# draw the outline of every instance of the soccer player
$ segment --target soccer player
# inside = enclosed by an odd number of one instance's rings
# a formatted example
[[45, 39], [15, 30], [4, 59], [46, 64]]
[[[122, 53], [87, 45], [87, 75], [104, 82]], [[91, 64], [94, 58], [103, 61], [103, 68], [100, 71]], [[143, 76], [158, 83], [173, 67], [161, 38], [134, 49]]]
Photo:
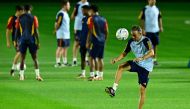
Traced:
[[17, 64], [20, 57], [20, 53], [18, 47], [19, 46], [15, 46], [16, 44], [17, 42], [18, 44], [19, 37], [18, 40], [15, 40], [15, 35], [14, 37], [15, 33], [15, 28], [16, 20], [22, 13], [23, 15], [23, 10], [24, 10], [23, 6], [18, 6], [20, 5], [16, 6], [16, 11], [15, 15], [12, 15], [9, 19], [7, 24], [6, 35], [7, 43], [7, 47], [10, 48], [10, 33], [12, 36], [12, 42], [15, 47], [16, 53], [14, 58], [12, 67], [10, 71], [10, 75], [13, 76], [14, 76], [14, 72], [16, 69]]
[[73, 47], [73, 66], [77, 66], [77, 54], [79, 47], [79, 38], [81, 34], [82, 26], [83, 13], [82, 12], [82, 6], [87, 5], [89, 5], [89, 1], [88, 3], [87, 0], [82, 0], [80, 1], [76, 4], [71, 16], [71, 19], [75, 19], [74, 26], [74, 35], [75, 39]]
[[20, 80], [24, 80], [24, 63], [26, 55], [27, 49], [28, 47], [30, 52], [30, 53], [34, 62], [35, 71], [36, 75], [36, 80], [40, 81], [44, 81], [43, 80], [40, 75], [39, 67], [37, 57], [37, 49], [39, 49], [39, 39], [38, 26], [38, 22], [37, 17], [32, 15], [31, 13], [32, 9], [32, 6], [30, 5], [25, 5], [24, 8], [25, 13], [18, 18], [17, 17], [16, 26], [16, 30], [15, 35], [16, 39], [14, 40], [17, 40], [20, 35], [19, 45], [19, 49], [21, 54], [21, 59], [20, 70], [19, 75], [20, 73]]
[[79, 78], [84, 78], [86, 77], [86, 73], [85, 66], [86, 66], [85, 62], [85, 58], [87, 54], [88, 50], [86, 47], [86, 42], [88, 34], [88, 27], [87, 23], [89, 16], [89, 8], [91, 8], [87, 5], [83, 5], [85, 6], [82, 6], [82, 11], [84, 16], [82, 20], [82, 27], [81, 36], [79, 38], [80, 49], [81, 59], [81, 68], [82, 72], [79, 76]]
[[115, 96], [115, 93], [117, 89], [119, 82], [122, 76], [123, 71], [137, 72], [138, 76], [138, 82], [140, 86], [140, 94], [139, 109], [142, 109], [143, 104], [144, 104], [146, 89], [148, 83], [149, 77], [149, 72], [152, 72], [153, 68], [153, 61], [152, 57], [154, 56], [154, 51], [150, 39], [142, 35], [142, 28], [141, 30], [140, 26], [133, 26], [131, 32], [132, 37], [128, 42], [128, 43], [125, 49], [118, 57], [113, 59], [111, 62], [113, 64], [121, 60], [128, 55], [129, 52], [132, 51], [136, 58], [132, 60], [127, 61], [123, 63], [118, 66], [118, 70], [116, 72], [115, 81], [113, 85], [113, 87], [106, 87], [105, 91], [112, 97]]
[[[104, 65], [103, 61], [104, 51], [105, 43], [108, 36], [108, 27], [106, 19], [100, 16], [98, 12], [99, 11], [97, 6], [96, 5], [92, 5], [91, 7], [90, 5], [90, 10], [91, 16], [88, 20], [88, 26], [89, 30], [87, 40], [86, 47], [89, 48], [90, 48], [90, 76], [89, 80], [103, 80], [103, 71]], [[94, 71], [95, 67], [95, 62], [97, 65], [97, 74], [95, 79], [95, 76]]]
[[[70, 19], [68, 13], [67, 13], [70, 9], [70, 4], [68, 0], [63, 0], [62, 3], [62, 9], [57, 13], [55, 25], [55, 29], [56, 33], [57, 41], [58, 46], [56, 52], [56, 62], [55, 67], [70, 66], [67, 61], [67, 49], [70, 45]], [[63, 64], [61, 64], [60, 60], [61, 58], [61, 54], [63, 59]]]
[[157, 65], [158, 65], [157, 58], [156, 59], [157, 51], [157, 46], [159, 43], [159, 32], [163, 32], [162, 17], [160, 10], [157, 8], [156, 4], [156, 0], [148, 0], [148, 5], [144, 7], [144, 8], [141, 12], [139, 16], [139, 18], [141, 21], [141, 26], [143, 30], [143, 34], [148, 37], [151, 41], [154, 47], [154, 54], [155, 52], [154, 59], [154, 64]]

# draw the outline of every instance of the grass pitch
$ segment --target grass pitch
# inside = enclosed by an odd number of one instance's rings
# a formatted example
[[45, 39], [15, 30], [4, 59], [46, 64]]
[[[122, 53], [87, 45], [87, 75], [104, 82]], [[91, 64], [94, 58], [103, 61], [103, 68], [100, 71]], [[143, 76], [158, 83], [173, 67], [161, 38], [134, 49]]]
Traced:
[[[140, 11], [145, 4], [141, 3], [100, 3], [99, 6], [101, 10], [99, 13], [107, 18], [109, 25], [110, 33], [105, 52], [105, 66], [104, 75], [105, 73], [104, 81], [96, 81], [90, 82], [86, 80], [76, 79], [76, 76], [80, 73], [80, 67], [70, 67], [57, 69], [53, 67], [55, 60], [56, 41], [55, 37], [52, 33], [56, 14], [59, 9], [60, 4], [50, 3], [34, 3], [34, 8], [33, 13], [38, 16], [40, 28], [39, 27], [40, 33], [41, 46], [39, 52], [39, 60], [41, 73], [44, 79], [43, 83], [35, 80], [35, 75], [32, 61], [28, 53], [26, 61], [27, 66], [27, 70], [25, 71], [26, 79], [25, 81], [18, 81], [18, 71], [14, 77], [10, 77], [9, 72], [14, 54], [15, 52], [13, 48], [9, 49], [6, 48], [5, 33], [5, 29], [7, 20], [10, 15], [14, 14], [14, 3], [0, 4], [1, 15], [0, 16], [1, 25], [0, 23], [0, 109], [137, 109], [139, 94], [139, 90], [137, 82], [137, 75], [134, 73], [125, 72], [121, 81], [115, 97], [111, 99], [104, 91], [104, 87], [113, 85], [114, 75], [118, 64], [135, 57], [131, 54], [122, 61], [115, 65], [109, 63], [112, 58], [118, 56], [118, 54], [122, 52], [126, 44], [126, 41], [117, 41], [114, 35], [117, 29], [123, 27], [130, 29], [131, 26], [139, 23], [137, 19]], [[157, 65], [149, 77], [151, 78], [147, 89], [147, 96], [144, 109], [189, 109], [190, 105], [189, 95], [190, 89], [190, 69], [186, 68], [190, 55], [189, 25], [184, 21], [190, 20], [189, 8], [190, 4], [188, 3], [158, 3], [163, 15], [164, 32], [160, 34], [160, 44], [158, 54], [159, 67]], [[71, 64], [72, 58], [72, 45], [69, 49], [69, 61]], [[71, 31], [73, 30], [73, 26], [71, 26]], [[71, 25], [73, 25], [73, 21], [71, 21]], [[73, 33], [72, 35], [72, 41], [73, 39]]]

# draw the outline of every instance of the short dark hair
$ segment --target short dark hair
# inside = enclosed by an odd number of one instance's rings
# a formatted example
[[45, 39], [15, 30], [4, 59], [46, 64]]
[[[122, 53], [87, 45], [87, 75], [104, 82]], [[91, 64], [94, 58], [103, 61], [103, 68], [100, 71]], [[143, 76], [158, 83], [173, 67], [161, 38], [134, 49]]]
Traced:
[[62, 0], [61, 3], [62, 6], [64, 6], [70, 1], [68, 0]]
[[82, 6], [82, 9], [88, 9], [86, 10], [90, 9], [90, 6], [89, 5], [86, 5]]
[[142, 30], [140, 26], [138, 25], [133, 25], [131, 31], [135, 31], [142, 32]]
[[20, 5], [16, 5], [16, 6], [15, 10], [18, 11], [24, 10], [24, 7]]
[[99, 10], [98, 6], [94, 5], [91, 5], [90, 8], [91, 9], [95, 12], [98, 12]]
[[33, 9], [33, 6], [30, 4], [26, 4], [25, 6], [24, 4], [24, 9], [25, 11], [29, 11]]

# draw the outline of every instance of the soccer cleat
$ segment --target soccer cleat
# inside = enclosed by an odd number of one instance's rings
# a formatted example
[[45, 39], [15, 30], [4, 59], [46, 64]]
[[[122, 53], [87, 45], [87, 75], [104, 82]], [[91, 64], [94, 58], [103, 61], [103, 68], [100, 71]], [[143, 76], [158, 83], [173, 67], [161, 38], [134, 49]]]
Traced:
[[58, 68], [62, 67], [62, 64], [61, 63], [57, 63], [53, 66], [56, 68]]
[[42, 81], [43, 81], [43, 77], [42, 79], [40, 76], [35, 78], [37, 79], [35, 80]]
[[10, 71], [10, 75], [13, 76], [14, 76], [14, 74], [15, 70], [11, 69]]
[[95, 77], [95, 80], [100, 81], [104, 80], [103, 79], [103, 77], [97, 77], [99, 76]]
[[88, 66], [90, 66], [90, 64], [88, 60], [86, 62], [87, 67]]
[[72, 67], [73, 66], [77, 66], [77, 61], [73, 61]]
[[86, 78], [86, 76], [82, 74], [79, 74], [77, 77], [77, 78], [82, 79]]
[[73, 66], [71, 64], [67, 63], [63, 64], [62, 64], [65, 68], [67, 66], [68, 67]]
[[94, 81], [95, 79], [95, 77], [90, 77], [89, 76], [88, 81]]
[[23, 81], [24, 79], [24, 75], [19, 75], [19, 80]]
[[115, 95], [115, 90], [111, 87], [106, 87], [105, 92], [107, 93], [112, 97], [116, 96]]

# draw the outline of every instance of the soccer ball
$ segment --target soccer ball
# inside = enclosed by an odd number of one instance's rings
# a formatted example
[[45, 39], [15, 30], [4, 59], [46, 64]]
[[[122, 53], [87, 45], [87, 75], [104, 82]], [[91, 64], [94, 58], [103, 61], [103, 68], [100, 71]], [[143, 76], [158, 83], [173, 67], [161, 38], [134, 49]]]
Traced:
[[125, 28], [119, 28], [116, 33], [116, 38], [119, 40], [126, 40], [128, 38], [129, 34], [128, 30]]
[[[18, 70], [19, 72], [20, 68], [20, 64], [19, 62], [16, 66], [16, 70]], [[24, 63], [24, 70], [26, 70], [26, 65]]]

